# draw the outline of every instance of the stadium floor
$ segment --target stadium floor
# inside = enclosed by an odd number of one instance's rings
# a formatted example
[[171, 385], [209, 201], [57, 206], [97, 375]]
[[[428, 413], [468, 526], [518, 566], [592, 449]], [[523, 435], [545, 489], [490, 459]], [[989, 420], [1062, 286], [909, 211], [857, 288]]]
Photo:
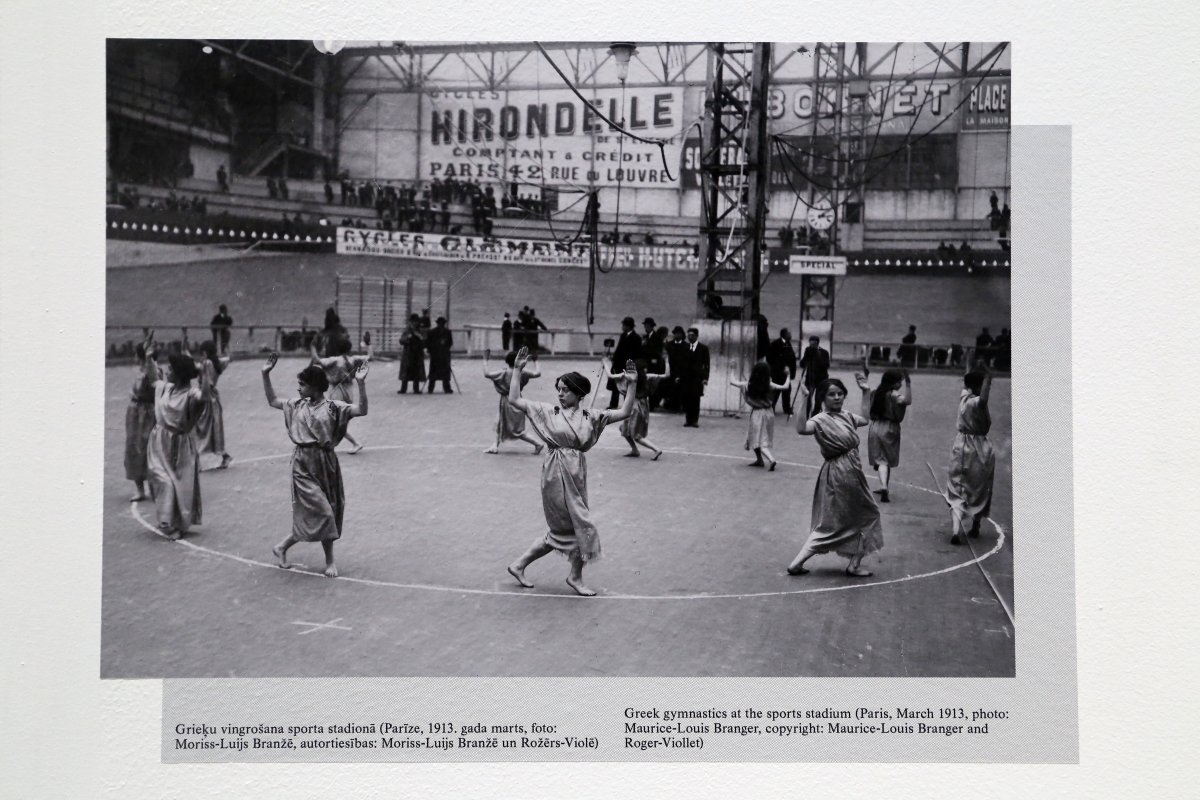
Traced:
[[[950, 517], [923, 463], [929, 459], [944, 482], [960, 382], [949, 375], [914, 375], [914, 404], [904, 422], [902, 458], [884, 514], [885, 549], [865, 562], [876, 575], [863, 581], [843, 575], [844, 560], [832, 554], [815, 558], [811, 575], [792, 579], [783, 570], [804, 541], [820, 456], [814, 443], [777, 418], [775, 474], [746, 468], [745, 419], [703, 417], [699, 430], [683, 429], [680, 415], [653, 414], [649, 437], [668, 451], [659, 462], [623, 458], [627, 447], [614, 429], [588, 455], [590, 500], [606, 556], [584, 573], [599, 598], [578, 599], [564, 583], [566, 561], [552, 554], [529, 568], [536, 590], [520, 590], [504, 568], [545, 530], [537, 484], [541, 462], [524, 443], [506, 443], [500, 456], [481, 453], [492, 438], [497, 396], [474, 360], [456, 367], [461, 395], [396, 395], [395, 364], [375, 363], [368, 381], [371, 414], [351, 425], [368, 450], [341, 458], [347, 497], [345, 533], [336, 550], [341, 579], [309, 574], [323, 566], [320, 546], [300, 543], [290, 553], [299, 570], [272, 568], [270, 548], [290, 530], [288, 442], [280, 413], [265, 405], [257, 362], [234, 362], [220, 381], [232, 468], [202, 473], [204, 524], [180, 543], [153, 534], [154, 510], [148, 501], [131, 506], [122, 467], [123, 419], [134, 367], [106, 369], [102, 678], [317, 676], [1013, 676], [1015, 669], [1014, 631], [968, 549], [949, 545]], [[997, 466], [993, 520], [973, 546], [1006, 602], [1012, 607], [1011, 399], [1008, 380], [997, 380], [992, 401]], [[283, 359], [274, 382], [283, 397], [294, 393], [291, 376], [304, 362]], [[552, 374], [529, 388], [532, 399], [552, 400]], [[546, 370], [595, 372], [595, 363], [554, 362]]]

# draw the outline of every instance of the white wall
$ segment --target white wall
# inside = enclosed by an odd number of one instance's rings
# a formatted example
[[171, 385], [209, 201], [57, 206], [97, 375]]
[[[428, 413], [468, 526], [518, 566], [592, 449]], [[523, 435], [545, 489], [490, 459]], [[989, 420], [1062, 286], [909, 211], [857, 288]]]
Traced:
[[227, 172], [231, 172], [229, 164], [229, 156], [228, 152], [198, 141], [192, 141], [189, 146], [189, 157], [194, 167], [194, 178], [212, 181], [216, 180], [217, 168], [223, 164], [226, 168]]

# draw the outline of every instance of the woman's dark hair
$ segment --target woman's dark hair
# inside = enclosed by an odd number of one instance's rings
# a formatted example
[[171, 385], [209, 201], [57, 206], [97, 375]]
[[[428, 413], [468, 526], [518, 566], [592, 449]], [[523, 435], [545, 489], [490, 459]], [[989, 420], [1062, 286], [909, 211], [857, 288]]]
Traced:
[[560, 383], [579, 398], [586, 396], [591, 390], [591, 384], [589, 379], [583, 375], [577, 372], [570, 372], [559, 376], [556, 382], [556, 386]]
[[974, 395], [980, 395], [985, 378], [984, 373], [977, 371], [968, 372], [964, 377], [964, 385], [967, 389], [971, 390]]
[[325, 311], [325, 320], [324, 325], [325, 329], [330, 330], [335, 329], [340, 326], [340, 318], [336, 311], [332, 306]]
[[506, 354], [505, 359], [506, 364], [510, 367], [513, 367], [515, 364], [515, 360], [517, 353], [516, 351], [511, 351]]
[[353, 349], [349, 338], [340, 336], [329, 338], [327, 349], [332, 356], [337, 356], [348, 355]]
[[897, 369], [888, 369], [883, 372], [880, 383], [872, 396], [870, 411], [871, 419], [883, 419], [887, 413], [887, 396], [903, 383], [903, 372]]
[[205, 340], [200, 343], [199, 347], [205, 354], [212, 363], [218, 376], [224, 371], [224, 366], [218, 359], [216, 346], [214, 342], [210, 340]]
[[299, 380], [309, 386], [321, 392], [327, 391], [329, 387], [329, 381], [323, 369], [319, 365], [313, 364], [296, 374]]
[[647, 371], [648, 363], [645, 359], [637, 358], [634, 362], [637, 372], [637, 376], [635, 392], [635, 397], [641, 399], [648, 396], [648, 390]]
[[832, 378], [828, 378], [819, 383], [814, 391], [814, 408], [823, 410], [826, 396], [829, 389], [833, 387], [839, 388], [843, 393], [849, 395], [844, 383], [840, 379]]
[[169, 354], [168, 359], [174, 380], [175, 385], [180, 386], [185, 386], [189, 385], [192, 379], [198, 377], [199, 373], [194, 361], [190, 355], [180, 354]]
[[746, 394], [748, 398], [760, 401], [769, 401], [771, 388], [770, 366], [765, 361], [759, 361], [752, 366], [747, 383]]

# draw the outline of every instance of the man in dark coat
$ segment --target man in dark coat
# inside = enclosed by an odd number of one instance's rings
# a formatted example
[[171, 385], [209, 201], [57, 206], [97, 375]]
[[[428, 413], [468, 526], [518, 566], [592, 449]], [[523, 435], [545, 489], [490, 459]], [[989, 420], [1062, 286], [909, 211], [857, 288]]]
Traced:
[[[629, 360], [636, 360], [642, 357], [642, 348], [641, 337], [635, 332], [635, 320], [631, 317], [625, 317], [622, 322], [622, 331], [612, 355], [612, 365], [624, 365]], [[619, 406], [620, 398], [620, 392], [615, 381], [609, 379], [605, 387], [611, 391], [609, 408], [614, 409]]]
[[828, 351], [820, 347], [819, 336], [810, 336], [808, 346], [803, 353], [799, 363], [800, 368], [805, 371], [804, 376], [804, 386], [809, 389], [809, 393], [805, 408], [806, 418], [821, 410], [824, 397], [817, 397], [814, 388], [829, 377], [830, 355]]
[[502, 346], [506, 353], [509, 351], [512, 337], [513, 325], [509, 312], [505, 312], [503, 321], [501, 326]]
[[672, 339], [665, 342], [664, 351], [670, 377], [659, 384], [659, 400], [663, 407], [673, 411], [681, 411], [678, 387], [683, 373], [689, 351], [689, 346], [686, 340], [684, 329], [680, 326], [675, 326], [671, 333]]
[[451, 385], [452, 369], [451, 361], [452, 335], [450, 330], [446, 326], [447, 320], [443, 317], [437, 317], [436, 326], [428, 332], [426, 339], [426, 348], [429, 354], [428, 392], [432, 394], [435, 382], [441, 381], [445, 393], [452, 393]]
[[400, 360], [399, 378], [401, 386], [397, 393], [407, 393], [407, 386], [410, 381], [414, 384], [414, 393], [421, 394], [421, 384], [425, 381], [424, 348], [425, 337], [421, 322], [421, 317], [416, 314], [412, 314], [407, 325], [400, 338], [400, 343], [403, 348]]
[[687, 332], [687, 348], [685, 352], [681, 377], [678, 385], [685, 417], [684, 427], [698, 428], [700, 402], [708, 383], [710, 368], [710, 359], [708, 347], [700, 342], [698, 328], [689, 328]]
[[[786, 328], [782, 328], [777, 339], [773, 340], [768, 347], [766, 358], [767, 362], [770, 367], [772, 383], [783, 384], [789, 379], [795, 379], [797, 368], [797, 359], [792, 344], [790, 331]], [[788, 390], [778, 394], [773, 398], [772, 409], [782, 395], [784, 413], [790, 416], [793, 412], [791, 398], [792, 392]]]
[[227, 355], [230, 338], [230, 327], [234, 321], [227, 311], [227, 307], [222, 304], [219, 308], [218, 312], [210, 321], [212, 337], [220, 355]]

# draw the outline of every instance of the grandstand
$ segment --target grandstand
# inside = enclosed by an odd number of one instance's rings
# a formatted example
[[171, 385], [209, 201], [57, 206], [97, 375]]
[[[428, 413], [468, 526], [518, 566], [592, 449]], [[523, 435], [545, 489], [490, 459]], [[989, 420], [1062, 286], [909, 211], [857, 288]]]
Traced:
[[[603, 151], [621, 137], [595, 135], [586, 154], [592, 176], [545, 163], [555, 146], [567, 147], [567, 124], [575, 134], [569, 146], [579, 148], [575, 107], [561, 80], [532, 57], [533, 43], [446, 44], [353, 43], [334, 56], [319, 54], [310, 42], [111, 40], [109, 45], [108, 78], [110, 202], [118, 205], [120, 193], [134, 186], [142, 208], [176, 195], [204, 198], [208, 213], [269, 224], [287, 217], [376, 228], [407, 227], [376, 208], [341, 204], [340, 181], [371, 183], [381, 197], [386, 187], [416, 187], [418, 196], [454, 168], [501, 195], [521, 194], [548, 205], [550, 213], [495, 219], [508, 236], [546, 240], [579, 226], [585, 210], [576, 192], [599, 188], [601, 229], [643, 240], [696, 243], [702, 201], [694, 162], [695, 130], [704, 88], [703, 44], [644, 44], [624, 86], [644, 93], [643, 107], [622, 108], [636, 128], [649, 102], [658, 102], [651, 133], [671, 133], [664, 160], [645, 171], [668, 185], [638, 182], [633, 168], [625, 184], [600, 167]], [[837, 212], [834, 246], [839, 253], [892, 252], [930, 253], [945, 242], [1006, 259], [1007, 231], [997, 212], [1009, 203], [1009, 51], [1002, 43], [854, 44], [845, 53], [845, 74], [833, 88], [841, 98], [868, 91], [866, 118], [855, 123], [852, 100], [846, 100], [845, 142], [828, 144], [811, 125], [830, 110], [813, 107], [813, 93], [829, 92], [810, 55], [822, 43], [780, 43], [773, 52], [771, 129], [781, 149], [773, 157], [767, 228], [774, 232], [783, 227], [807, 231], [807, 212], [831, 146], [848, 151], [857, 145], [870, 165], [860, 197], [847, 197]], [[550, 43], [549, 50], [602, 105], [614, 91], [607, 45]], [[448, 228], [472, 229], [471, 205], [452, 202]], [[288, 198], [273, 197], [268, 184], [284, 178]], [[560, 118], [546, 120], [548, 106]], [[327, 202], [327, 179], [335, 196]]]

